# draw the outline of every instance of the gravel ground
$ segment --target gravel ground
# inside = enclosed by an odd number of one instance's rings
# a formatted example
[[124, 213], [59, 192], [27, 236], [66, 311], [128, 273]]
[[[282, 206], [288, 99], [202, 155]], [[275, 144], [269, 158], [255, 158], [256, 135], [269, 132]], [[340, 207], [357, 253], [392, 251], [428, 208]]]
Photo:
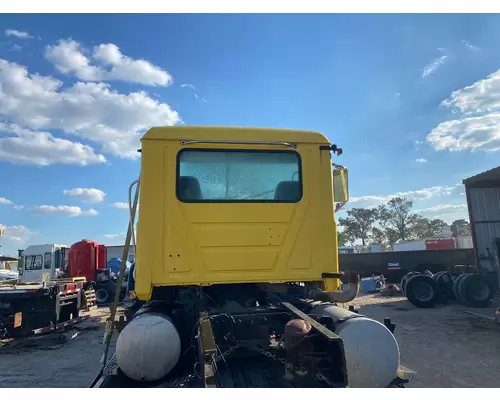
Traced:
[[[105, 321], [109, 314], [109, 308], [103, 308], [92, 311], [91, 317], [64, 334], [64, 339], [60, 340], [60, 334], [50, 334], [42, 336], [29, 338], [23, 341], [12, 341], [0, 345], [0, 387], [50, 387], [54, 388], [63, 387], [88, 387], [100, 370], [100, 361], [104, 349], [103, 340]], [[115, 333], [110, 348], [110, 358], [113, 353], [116, 337]]]
[[[408, 387], [470, 387], [487, 388], [500, 387], [500, 327], [491, 322], [469, 316], [463, 312], [469, 310], [489, 316], [493, 315], [494, 309], [470, 309], [458, 304], [451, 304], [431, 309], [417, 309], [402, 297], [382, 297], [375, 295], [366, 295], [357, 298], [353, 303], [364, 314], [382, 322], [384, 317], [390, 317], [396, 325], [395, 335], [400, 347], [402, 365], [414, 372]], [[14, 341], [0, 344], [0, 387], [88, 387], [100, 369], [99, 363], [103, 350], [104, 321], [108, 314], [108, 308], [92, 311], [91, 318], [64, 335], [66, 342], [61, 341], [59, 335], [53, 334], [20, 342]], [[115, 335], [112, 345], [113, 347], [116, 339]]]
[[382, 322], [385, 317], [390, 317], [396, 325], [395, 333], [400, 349], [402, 365], [415, 372], [408, 387], [441, 388], [467, 387], [484, 388], [496, 388], [500, 387], [500, 327], [494, 323], [464, 313], [466, 310], [492, 317], [495, 310], [494, 306], [487, 309], [473, 309], [457, 303], [452, 303], [432, 309], [417, 309], [403, 297], [393, 298], [385, 298], [378, 295], [368, 295], [357, 298], [353, 303], [359, 308], [360, 312]]

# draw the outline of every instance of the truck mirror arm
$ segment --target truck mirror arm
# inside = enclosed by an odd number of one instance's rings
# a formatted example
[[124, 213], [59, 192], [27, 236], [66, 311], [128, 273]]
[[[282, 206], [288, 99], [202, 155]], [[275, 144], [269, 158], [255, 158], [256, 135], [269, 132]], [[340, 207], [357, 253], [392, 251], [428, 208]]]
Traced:
[[337, 156], [339, 156], [343, 154], [343, 149], [334, 144], [330, 144], [332, 145], [328, 145], [320, 146], [320, 150], [326, 150], [331, 151], [337, 154]]

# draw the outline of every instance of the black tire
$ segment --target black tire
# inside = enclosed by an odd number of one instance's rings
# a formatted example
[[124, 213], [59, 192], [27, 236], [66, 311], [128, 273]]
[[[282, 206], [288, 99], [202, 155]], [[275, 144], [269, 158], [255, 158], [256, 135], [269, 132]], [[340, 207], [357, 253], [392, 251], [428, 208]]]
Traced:
[[459, 274], [454, 281], [453, 286], [453, 291], [457, 300], [461, 302], [462, 302], [458, 288], [460, 281], [466, 276], [470, 274], [468, 273], [461, 273], [463, 274]]
[[452, 274], [446, 271], [444, 271], [435, 275], [435, 280], [437, 284], [439, 292], [443, 295], [449, 300], [456, 300], [456, 297], [453, 288], [454, 283]]
[[440, 276], [444, 275], [444, 274], [448, 272], [445, 271], [441, 271], [437, 273], [432, 276], [433, 279], [437, 282]]
[[414, 305], [419, 308], [430, 308], [434, 307], [440, 296], [436, 282], [431, 277], [423, 275], [415, 275], [410, 278], [406, 284], [406, 289], [405, 294], [408, 300]]
[[495, 288], [486, 277], [480, 274], [469, 274], [460, 281], [458, 288], [458, 293], [459, 291], [461, 301], [467, 306], [479, 308], [488, 307], [495, 294]]
[[405, 288], [407, 283], [410, 278], [416, 275], [422, 275], [420, 272], [416, 271], [411, 271], [404, 275], [402, 279], [400, 284], [400, 288], [403, 294], [405, 294]]
[[95, 291], [96, 301], [96, 305], [103, 305], [108, 304], [114, 301], [116, 290], [116, 284], [111, 281], [104, 281], [106, 282], [99, 283]]

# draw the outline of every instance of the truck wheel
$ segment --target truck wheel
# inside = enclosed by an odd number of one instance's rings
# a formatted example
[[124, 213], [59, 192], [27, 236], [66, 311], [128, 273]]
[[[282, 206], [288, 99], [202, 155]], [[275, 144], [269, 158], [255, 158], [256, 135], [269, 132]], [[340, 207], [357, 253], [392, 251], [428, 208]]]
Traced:
[[116, 290], [116, 286], [112, 281], [107, 281], [100, 284], [99, 283], [95, 292], [96, 299], [96, 303], [100, 305], [108, 304], [114, 300]]
[[453, 283], [454, 285], [452, 274], [446, 271], [442, 271], [433, 277], [437, 284], [438, 289], [440, 293], [444, 295], [448, 300], [456, 300], [455, 294], [453, 290]]
[[491, 300], [495, 294], [495, 290], [486, 277], [480, 274], [469, 274], [460, 281], [458, 288], [458, 292], [463, 303], [469, 306], [480, 308], [489, 306]]
[[466, 276], [470, 274], [468, 273], [461, 273], [463, 274], [459, 274], [455, 279], [453, 285], [453, 291], [457, 300], [461, 302], [463, 302], [461, 298], [460, 299], [460, 294], [458, 290], [458, 288], [460, 281]]
[[432, 276], [432, 278], [436, 281], [438, 281], [439, 277], [448, 272], [445, 271], [441, 271], [437, 273]]
[[437, 284], [430, 276], [421, 275], [414, 275], [406, 283], [405, 294], [408, 300], [414, 305], [419, 308], [433, 308], [440, 296], [438, 290]]
[[421, 275], [421, 273], [417, 271], [411, 271], [404, 275], [402, 279], [400, 284], [400, 288], [403, 294], [405, 294], [405, 288], [407, 283], [410, 278], [416, 275]]

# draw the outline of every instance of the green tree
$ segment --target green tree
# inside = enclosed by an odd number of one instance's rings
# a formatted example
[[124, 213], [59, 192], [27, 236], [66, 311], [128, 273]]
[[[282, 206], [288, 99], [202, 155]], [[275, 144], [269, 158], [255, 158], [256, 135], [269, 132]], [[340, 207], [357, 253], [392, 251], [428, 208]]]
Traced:
[[391, 244], [389, 242], [387, 233], [387, 229], [383, 229], [378, 227], [374, 227], [372, 230], [371, 243], [380, 245], [382, 250], [385, 251], [390, 250], [390, 248]]
[[347, 218], [339, 218], [339, 223], [343, 228], [343, 230], [352, 242], [357, 239], [361, 240], [364, 247], [370, 238], [374, 223], [377, 221], [378, 215], [377, 209], [354, 208], [347, 211]]
[[349, 239], [346, 233], [338, 231], [338, 246], [341, 247], [345, 246], [349, 240]]
[[459, 219], [461, 220], [456, 220], [451, 224], [451, 228], [453, 237], [457, 237], [460, 236], [461, 231], [469, 231], [470, 227], [470, 224], [464, 219]]
[[417, 215], [417, 218], [413, 226], [412, 231], [412, 236], [417, 239], [421, 239], [434, 236], [441, 232], [443, 228], [447, 225], [446, 222], [440, 219], [435, 219], [431, 220], [427, 218]]
[[389, 243], [392, 244], [399, 239], [404, 240], [409, 240], [412, 236], [412, 230], [419, 217], [418, 215], [412, 212], [413, 202], [407, 198], [401, 197], [397, 197], [392, 199], [386, 204], [379, 207], [377, 211], [381, 225], [385, 231]]
[[372, 230], [372, 237], [371, 235], [372, 244], [377, 244], [384, 245], [386, 242], [386, 236], [384, 230], [376, 227], [375, 226]]

